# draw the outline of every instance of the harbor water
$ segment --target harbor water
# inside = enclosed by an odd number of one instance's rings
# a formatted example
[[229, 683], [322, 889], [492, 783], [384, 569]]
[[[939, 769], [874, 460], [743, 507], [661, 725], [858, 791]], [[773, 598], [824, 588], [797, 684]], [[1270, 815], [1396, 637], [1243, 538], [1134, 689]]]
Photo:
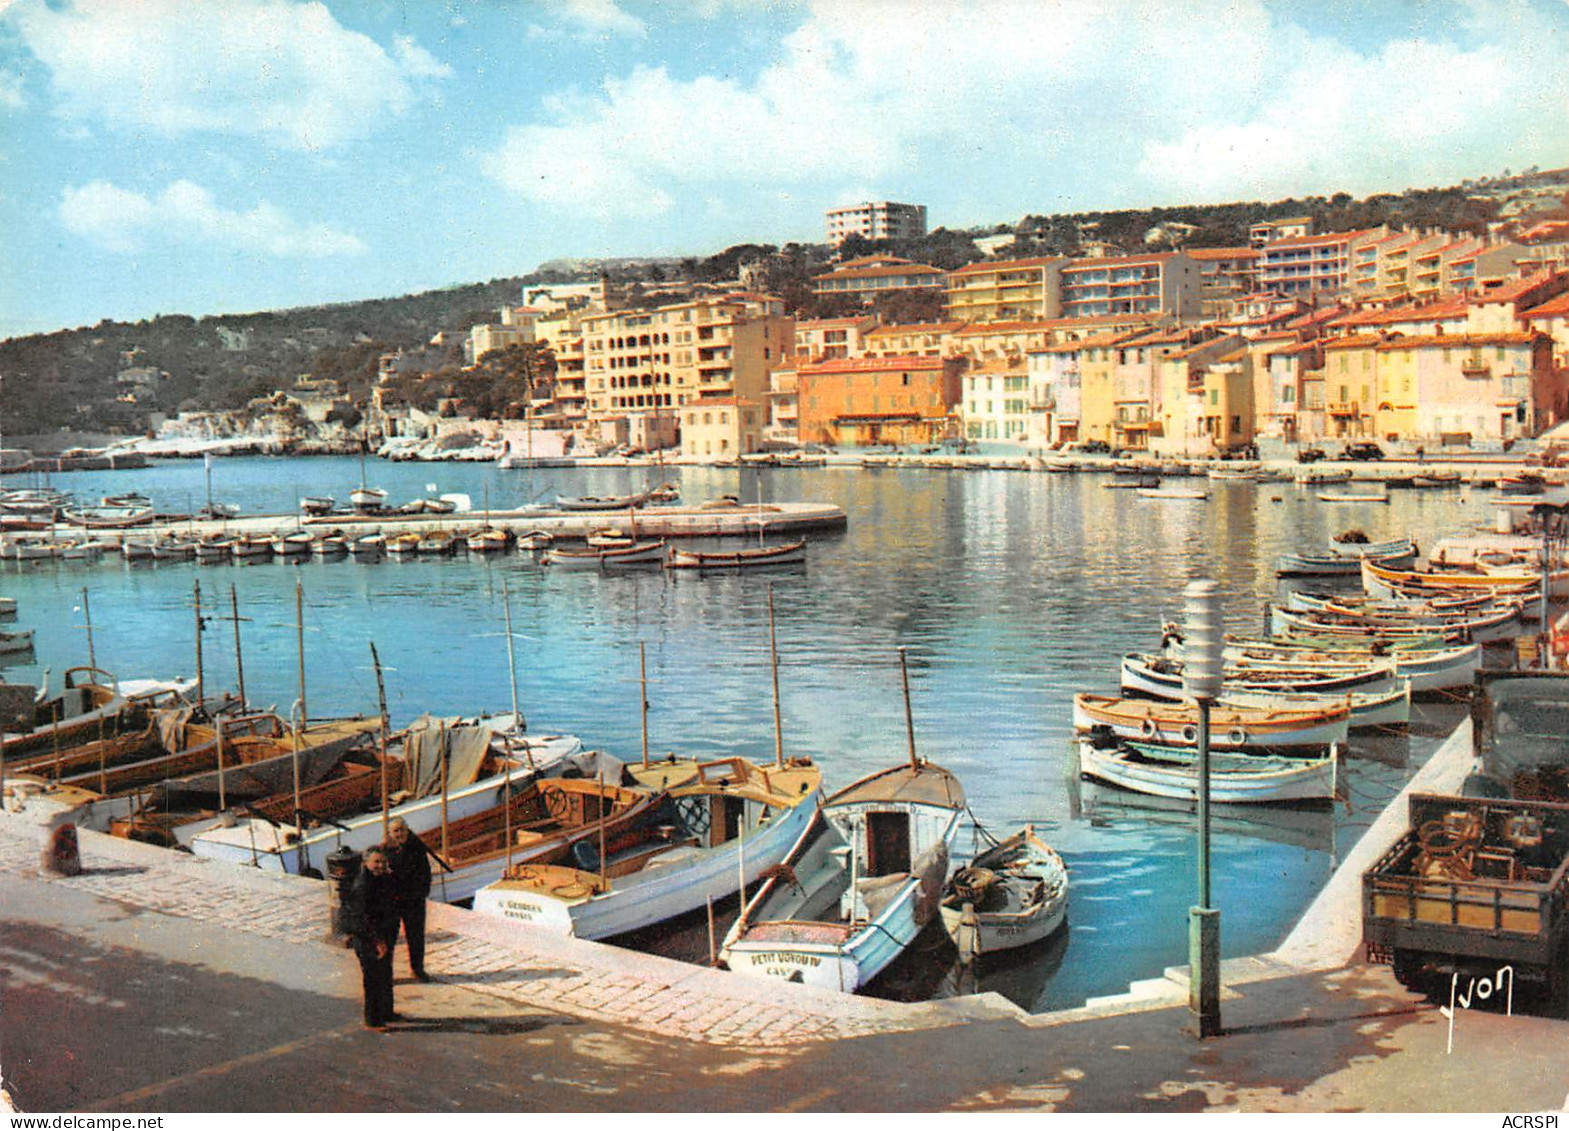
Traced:
[[[502, 471], [489, 464], [370, 463], [368, 483], [388, 489], [392, 503], [449, 491], [470, 494], [476, 513], [564, 495], [623, 494], [669, 479], [690, 503], [729, 494], [744, 501], [823, 501], [845, 509], [848, 530], [812, 538], [807, 565], [745, 575], [550, 572], [529, 555], [211, 567], [188, 563], [5, 563], [0, 592], [19, 599], [17, 626], [36, 629], [36, 666], [9, 668], [8, 679], [34, 681], [88, 661], [82, 588], [88, 589], [97, 665], [123, 677], [195, 675], [193, 585], [202, 586], [204, 673], [211, 691], [235, 686], [231, 584], [238, 598], [247, 696], [286, 715], [298, 695], [294, 581], [304, 583], [306, 692], [311, 717], [376, 712], [370, 643], [380, 652], [395, 726], [421, 713], [464, 714], [511, 709], [502, 591], [510, 592], [521, 707], [535, 733], [568, 732], [628, 760], [641, 752], [637, 645], [647, 645], [650, 750], [656, 755], [773, 757], [767, 609], [771, 587], [777, 616], [785, 753], [817, 759], [830, 790], [905, 757], [906, 738], [897, 649], [907, 647], [917, 750], [961, 777], [975, 820], [999, 837], [1028, 821], [1064, 855], [1073, 876], [1068, 930], [1056, 939], [959, 978], [946, 939], [931, 932], [872, 991], [907, 998], [993, 988], [1032, 1010], [1070, 1007], [1186, 961], [1187, 912], [1197, 895], [1190, 814], [1076, 780], [1070, 745], [1073, 693], [1116, 690], [1121, 655], [1157, 649], [1162, 619], [1179, 617], [1183, 585], [1197, 575], [1219, 580], [1231, 631], [1258, 632], [1280, 551], [1321, 549], [1329, 535], [1356, 526], [1375, 539], [1412, 533], [1425, 548], [1444, 533], [1491, 522], [1492, 491], [1392, 491], [1390, 504], [1330, 504], [1292, 483], [1209, 482], [1208, 502], [1155, 500], [1107, 487], [1111, 475], [836, 467], [784, 469], [646, 467]], [[1355, 736], [1334, 810], [1277, 809], [1217, 816], [1214, 882], [1226, 956], [1266, 952], [1282, 939], [1348, 848], [1463, 714], [1461, 704], [1422, 704], [1409, 735]], [[301, 496], [331, 494], [344, 501], [362, 474], [355, 459], [235, 458], [214, 463], [213, 496], [255, 513], [293, 513]], [[87, 500], [136, 489], [166, 512], [199, 507], [207, 493], [202, 463], [160, 463], [142, 472], [56, 474], [51, 484]], [[968, 856], [979, 834], [965, 829], [958, 854]]]

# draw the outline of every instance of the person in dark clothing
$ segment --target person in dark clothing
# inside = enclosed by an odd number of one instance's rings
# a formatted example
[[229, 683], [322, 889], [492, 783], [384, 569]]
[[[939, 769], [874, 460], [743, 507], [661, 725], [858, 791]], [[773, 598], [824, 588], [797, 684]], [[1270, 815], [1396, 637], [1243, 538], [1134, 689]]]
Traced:
[[428, 849], [422, 840], [410, 830], [402, 819], [394, 818], [388, 825], [388, 856], [397, 889], [398, 911], [403, 930], [411, 973], [420, 982], [430, 981], [424, 967], [426, 902], [431, 888], [432, 878]]
[[350, 885], [348, 903], [350, 933], [361, 968], [364, 994], [364, 1023], [367, 1028], [383, 1032], [390, 1022], [402, 1019], [394, 1012], [392, 955], [399, 929], [397, 890], [386, 851], [377, 846], [366, 851], [360, 871]]

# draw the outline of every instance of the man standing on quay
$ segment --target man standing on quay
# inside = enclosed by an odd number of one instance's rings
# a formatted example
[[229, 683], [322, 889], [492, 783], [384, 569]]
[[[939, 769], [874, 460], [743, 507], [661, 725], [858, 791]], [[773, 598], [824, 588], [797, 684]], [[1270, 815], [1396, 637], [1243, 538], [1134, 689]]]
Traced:
[[398, 935], [399, 921], [396, 885], [385, 850], [377, 846], [366, 851], [361, 869], [351, 884], [348, 897], [349, 925], [354, 946], [362, 971], [365, 1028], [384, 1032], [389, 1023], [400, 1019], [394, 1011], [392, 953]]
[[398, 912], [402, 924], [411, 973], [420, 983], [429, 981], [424, 965], [426, 902], [433, 882], [427, 847], [419, 837], [410, 830], [402, 818], [395, 818], [388, 824], [388, 851], [392, 874], [396, 883]]

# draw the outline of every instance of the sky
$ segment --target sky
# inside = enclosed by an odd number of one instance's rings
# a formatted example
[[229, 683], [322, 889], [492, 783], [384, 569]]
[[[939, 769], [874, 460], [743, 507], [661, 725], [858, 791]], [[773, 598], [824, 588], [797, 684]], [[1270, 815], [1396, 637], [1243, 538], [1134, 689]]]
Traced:
[[171, 313], [231, 313], [389, 295], [525, 273], [552, 257], [706, 255], [738, 242], [822, 241], [824, 208], [872, 198], [926, 203], [931, 227], [1011, 223], [1026, 214], [1350, 192], [1360, 196], [1569, 161], [1569, 0], [453, 0], [0, 0], [0, 337]]

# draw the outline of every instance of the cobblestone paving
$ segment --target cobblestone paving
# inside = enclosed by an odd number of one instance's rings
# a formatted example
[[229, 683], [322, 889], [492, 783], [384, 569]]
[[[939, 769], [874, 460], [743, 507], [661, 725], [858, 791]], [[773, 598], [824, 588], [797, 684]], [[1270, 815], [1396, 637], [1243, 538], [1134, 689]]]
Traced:
[[[757, 1000], [754, 987], [733, 997], [725, 994], [727, 977], [651, 958], [642, 974], [627, 953], [610, 949], [604, 966], [594, 964], [594, 944], [572, 943], [573, 958], [565, 958], [559, 943], [535, 954], [522, 944], [502, 944], [464, 930], [468, 912], [433, 907], [427, 946], [427, 965], [474, 990], [522, 1005], [628, 1026], [672, 1037], [733, 1046], [778, 1048], [816, 1041], [957, 1023], [925, 1009], [854, 998], [824, 1002], [804, 997], [801, 1006]], [[321, 943], [327, 914], [325, 886], [319, 881], [234, 868], [230, 865], [87, 833], [81, 834], [85, 873], [68, 879], [39, 875], [40, 840], [36, 826], [0, 814], [0, 873], [71, 888], [164, 915], [220, 923], [229, 929], [295, 943]]]

